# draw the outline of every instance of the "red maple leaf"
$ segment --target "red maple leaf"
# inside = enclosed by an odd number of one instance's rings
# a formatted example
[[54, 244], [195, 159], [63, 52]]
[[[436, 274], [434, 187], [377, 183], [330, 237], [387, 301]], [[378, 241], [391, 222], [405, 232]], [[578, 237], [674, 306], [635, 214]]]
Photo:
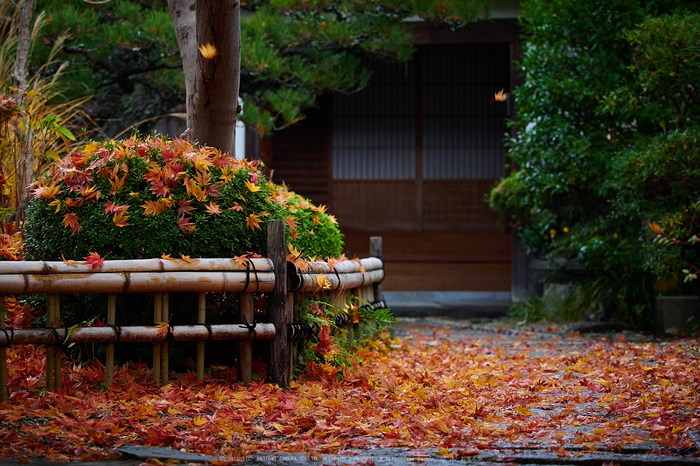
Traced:
[[84, 257], [86, 262], [92, 269], [101, 267], [104, 263], [105, 260], [96, 252], [90, 252], [88, 256]]
[[195, 224], [190, 222], [190, 218], [188, 217], [183, 216], [178, 219], [178, 226], [183, 232], [188, 233], [193, 232], [195, 229]]

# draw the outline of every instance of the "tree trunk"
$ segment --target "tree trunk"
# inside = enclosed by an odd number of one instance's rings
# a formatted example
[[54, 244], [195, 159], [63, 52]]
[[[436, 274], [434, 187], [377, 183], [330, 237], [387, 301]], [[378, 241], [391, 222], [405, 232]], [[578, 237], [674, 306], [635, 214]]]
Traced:
[[[25, 106], [25, 98], [29, 85], [28, 75], [29, 59], [31, 51], [32, 21], [37, 0], [25, 0], [20, 12], [20, 16], [17, 34], [17, 44], [13, 74], [13, 86], [18, 90], [13, 92], [13, 96], [19, 105]], [[27, 194], [28, 186], [32, 181], [34, 170], [34, 131], [28, 123], [26, 130], [25, 138], [21, 152], [15, 166], [16, 185], [15, 189], [16, 203], [15, 225], [18, 229], [23, 216], [23, 201]]]
[[36, 4], [36, 0], [25, 0], [20, 13], [19, 27], [17, 33], [17, 46], [13, 74], [13, 84], [19, 91], [14, 92], [13, 96], [19, 105], [23, 105], [24, 92], [26, 92], [28, 87], [28, 67], [31, 44], [32, 20]]
[[197, 57], [198, 53], [196, 35], [196, 25], [195, 0], [168, 0], [169, 9], [175, 28], [185, 78], [186, 100], [187, 128], [191, 131], [193, 124], [193, 110], [195, 80], [197, 68]]
[[[168, 4], [177, 34], [177, 38], [183, 64], [187, 96], [187, 123], [193, 139], [201, 144], [215, 147], [235, 156], [235, 128], [237, 113], [240, 76], [240, 8], [238, 1], [230, 0], [198, 0], [196, 9], [194, 0], [169, 0]], [[206, 56], [197, 49], [203, 46], [213, 46], [215, 54]]]
[[236, 0], [199, 0], [196, 9], [196, 31], [198, 47], [212, 45], [215, 49], [215, 55], [208, 59], [203, 53], [197, 54], [197, 71], [193, 93], [194, 97], [191, 129], [193, 134], [193, 138], [203, 144], [215, 147], [234, 156], [235, 152], [235, 128], [237, 116], [238, 97], [240, 78], [240, 3]]

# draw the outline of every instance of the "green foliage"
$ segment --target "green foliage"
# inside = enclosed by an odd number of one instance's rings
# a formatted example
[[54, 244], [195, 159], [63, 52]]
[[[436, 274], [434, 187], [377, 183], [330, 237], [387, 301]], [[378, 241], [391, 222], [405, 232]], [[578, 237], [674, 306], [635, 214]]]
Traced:
[[[242, 118], [248, 126], [264, 135], [303, 120], [303, 110], [314, 106], [318, 95], [330, 92], [353, 92], [366, 86], [371, 74], [361, 63], [361, 59], [374, 58], [407, 61], [413, 53], [409, 25], [401, 21], [416, 13], [427, 19], [455, 29], [485, 16], [490, 6], [490, 0], [419, 0], [385, 0], [369, 3], [365, 0], [252, 0], [242, 6], [255, 13], [243, 15], [241, 25], [242, 45], [240, 94], [245, 103]], [[88, 112], [111, 138], [133, 125], [146, 134], [153, 126], [155, 117], [169, 113], [174, 106], [185, 101], [184, 83], [174, 29], [165, 1], [84, 2], [80, 0], [39, 1], [38, 10], [45, 9], [51, 21], [44, 37], [49, 44], [57, 40], [60, 34], [68, 33], [68, 42], [61, 56], [68, 64], [73, 77], [75, 96], [88, 92], [96, 96]]]
[[[632, 318], [649, 306], [654, 273], [677, 271], [683, 262], [697, 263], [696, 253], [687, 254], [684, 245], [655, 242], [647, 224], [655, 219], [670, 224], [670, 214], [687, 228], [680, 238], [685, 242], [692, 237], [695, 219], [692, 207], [698, 200], [696, 177], [697, 141], [693, 127], [697, 127], [698, 25], [697, 13], [690, 13], [697, 1], [681, 3], [660, 0], [649, 2], [618, 0], [611, 1], [535, 0], [523, 4], [524, 51], [521, 66], [526, 81], [514, 92], [518, 105], [516, 136], [509, 141], [510, 150], [519, 170], [495, 189], [510, 189], [517, 179], [517, 198], [505, 192], [491, 193], [492, 204], [518, 232], [528, 250], [539, 254], [578, 260], [592, 280], [603, 280], [598, 296], [622, 301], [617, 318]], [[670, 121], [687, 132], [665, 132]]]
[[137, 129], [148, 132], [154, 123], [145, 120], [169, 113], [174, 106], [184, 102], [184, 81], [174, 27], [165, 1], [151, 1], [84, 2], [80, 0], [66, 0], [56, 1], [38, 0], [37, 11], [44, 11], [50, 20], [44, 31], [43, 39], [47, 46], [37, 45], [36, 49], [39, 57], [46, 56], [49, 47], [66, 34], [65, 45], [58, 56], [70, 72], [71, 88], [67, 98], [77, 98], [87, 94], [95, 96], [86, 111], [108, 136], [115, 137], [124, 130], [135, 125]]

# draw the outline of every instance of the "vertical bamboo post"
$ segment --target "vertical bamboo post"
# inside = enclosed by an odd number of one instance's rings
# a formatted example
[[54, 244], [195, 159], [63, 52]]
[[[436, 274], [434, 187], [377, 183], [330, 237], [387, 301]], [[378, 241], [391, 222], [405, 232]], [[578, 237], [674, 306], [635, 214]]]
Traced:
[[[49, 345], [45, 345], [46, 370], [45, 383], [47, 391], [55, 391], [54, 376], [54, 361], [55, 363], [54, 354], [55, 346]], [[51, 328], [55, 319], [55, 295], [47, 295], [47, 304], [46, 327]]]
[[[238, 352], [237, 377], [239, 381], [247, 385], [251, 383], [252, 379], [252, 357], [253, 343], [250, 339], [238, 342]], [[253, 323], [254, 317], [254, 297], [253, 293], [239, 293], [239, 321], [248, 323], [249, 324]]]
[[283, 388], [289, 388], [291, 379], [291, 372], [290, 351], [288, 337], [288, 325], [291, 321], [290, 316], [286, 308], [287, 292], [286, 239], [285, 230], [285, 222], [281, 220], [270, 220], [268, 224], [268, 257], [272, 260], [275, 274], [275, 282], [273, 290], [268, 299], [268, 307], [269, 319], [275, 326], [276, 334], [271, 344], [270, 357], [268, 368], [268, 373], [272, 382]]
[[[161, 367], [161, 343], [153, 343], [153, 379], [156, 383], [160, 383]], [[162, 293], [154, 293], [154, 322], [157, 326], [158, 322], [162, 322]]]
[[[113, 383], [114, 373], [114, 343], [108, 343], [106, 347], [106, 372], [105, 383], [110, 386]], [[116, 321], [116, 294], [112, 293], [108, 295], [107, 308], [107, 325], [115, 325]]]
[[[382, 259], [382, 236], [374, 236], [370, 238], [370, 257], [376, 257]], [[383, 300], [382, 286], [381, 282], [373, 283], [374, 293], [374, 301], [379, 301]]]
[[[0, 350], [0, 402], [8, 401], [9, 397], [7, 374], [6, 348], [3, 346]], [[6, 327], [5, 318], [6, 320], [6, 309], [4, 305], [4, 296], [0, 294], [0, 330], [5, 331]]]
[[[169, 377], [169, 343], [167, 340], [161, 344], [161, 373], [160, 380], [161, 384], [167, 384]], [[162, 304], [161, 312], [162, 321], [167, 325], [169, 325], [170, 318], [169, 309], [169, 293], [165, 291], [162, 295]]]
[[[204, 376], [205, 350], [205, 341], [201, 341], [197, 343], [197, 381], [200, 382], [202, 381]], [[206, 324], [206, 293], [199, 293], [198, 298], [198, 324]]]
[[[62, 388], [61, 358], [61, 354], [62, 350], [61, 345], [57, 344], [54, 348], [54, 384], [55, 390], [61, 390]], [[54, 309], [55, 321], [60, 322], [60, 299], [59, 295], [54, 295]]]

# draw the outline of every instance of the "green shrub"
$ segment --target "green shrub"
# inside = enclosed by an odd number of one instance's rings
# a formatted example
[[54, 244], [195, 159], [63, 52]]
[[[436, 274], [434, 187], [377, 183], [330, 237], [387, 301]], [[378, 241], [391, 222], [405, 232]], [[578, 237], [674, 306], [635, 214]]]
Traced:
[[236, 257], [250, 252], [265, 255], [267, 220], [285, 218], [289, 227], [289, 243], [307, 257], [338, 257], [342, 252], [342, 236], [333, 218], [324, 213], [324, 208], [315, 206], [301, 197], [265, 180], [256, 161], [237, 160], [208, 147], [196, 147], [182, 140], [144, 139], [133, 138], [125, 141], [92, 142], [50, 167], [46, 174], [34, 184], [24, 229], [26, 258], [40, 260], [80, 260], [93, 251], [108, 259], [129, 259], [168, 256], [215, 257]]
[[516, 201], [495, 192], [503, 198], [500, 206], [518, 209], [508, 213], [526, 249], [539, 255], [578, 261], [595, 287], [594, 299], [614, 300], [618, 319], [649, 318], [656, 276], [688, 270], [688, 278], [699, 272], [696, 238], [697, 204], [700, 199], [697, 164], [698, 140], [697, 76], [700, 72], [700, 15], [696, 14], [698, 2], [599, 0], [580, 2], [573, 0], [533, 0], [522, 5], [524, 84], [514, 91], [518, 110], [515, 135], [509, 142], [510, 154], [519, 170], [509, 177], [518, 183]]

